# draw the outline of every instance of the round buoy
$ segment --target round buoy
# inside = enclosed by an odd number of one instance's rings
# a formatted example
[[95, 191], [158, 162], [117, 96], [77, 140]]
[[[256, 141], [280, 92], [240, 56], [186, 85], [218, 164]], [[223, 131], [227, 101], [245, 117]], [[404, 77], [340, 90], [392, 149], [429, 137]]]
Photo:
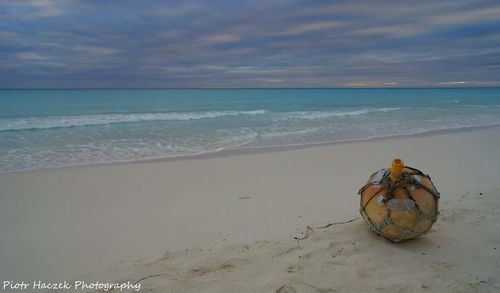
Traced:
[[370, 176], [366, 185], [362, 187], [359, 191], [361, 197], [360, 204], [360, 213], [371, 229], [378, 234], [392, 241], [397, 242], [414, 238], [426, 234], [437, 220], [438, 210], [439, 193], [436, 189], [429, 176], [416, 169], [404, 165], [402, 159], [394, 159], [391, 168], [382, 169]]

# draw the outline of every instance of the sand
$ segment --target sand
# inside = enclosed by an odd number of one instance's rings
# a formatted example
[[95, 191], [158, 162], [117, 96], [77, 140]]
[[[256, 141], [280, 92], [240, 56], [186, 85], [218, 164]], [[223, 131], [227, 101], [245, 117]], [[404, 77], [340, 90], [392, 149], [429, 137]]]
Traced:
[[[498, 153], [500, 142], [500, 127], [472, 131], [317, 146], [307, 148], [243, 154], [229, 154], [206, 158], [79, 167], [5, 174], [0, 174], [0, 280], [81, 280], [110, 282], [139, 281], [142, 291], [165, 292], [489, 292], [500, 291], [500, 157]], [[394, 244], [372, 233], [358, 214], [359, 197], [355, 194], [372, 172], [387, 166], [394, 156], [401, 156], [407, 164], [429, 173], [441, 194], [440, 217], [429, 234], [415, 240]], [[354, 221], [325, 228], [314, 227], [350, 220]], [[308, 225], [308, 237], [299, 241], [293, 237], [303, 237]]]

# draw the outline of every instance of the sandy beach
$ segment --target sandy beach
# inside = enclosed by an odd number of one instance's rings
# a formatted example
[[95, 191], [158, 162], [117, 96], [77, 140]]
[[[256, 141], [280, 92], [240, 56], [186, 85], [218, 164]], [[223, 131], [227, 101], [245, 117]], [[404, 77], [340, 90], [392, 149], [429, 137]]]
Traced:
[[[40, 280], [55, 281], [84, 279], [91, 281], [141, 283], [141, 291], [168, 292], [498, 292], [500, 288], [500, 163], [500, 127], [471, 131], [326, 145], [295, 149], [253, 153], [225, 154], [204, 158], [89, 166], [0, 174], [0, 280]], [[373, 172], [389, 166], [391, 159], [400, 156], [408, 165], [429, 173], [441, 194], [440, 216], [430, 233], [421, 238], [399, 244], [392, 243], [370, 232], [365, 222], [358, 217], [359, 199], [356, 193]], [[338, 222], [349, 222], [324, 228], [319, 227]]]

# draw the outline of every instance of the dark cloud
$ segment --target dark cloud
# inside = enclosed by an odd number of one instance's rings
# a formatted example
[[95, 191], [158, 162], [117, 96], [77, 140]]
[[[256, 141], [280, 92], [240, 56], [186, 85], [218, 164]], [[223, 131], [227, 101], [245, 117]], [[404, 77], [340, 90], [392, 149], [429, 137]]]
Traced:
[[500, 4], [496, 1], [451, 0], [447, 1], [305, 1], [268, 0], [240, 1], [219, 0], [215, 1], [143, 1], [121, 0], [99, 1], [5, 0], [0, 3], [0, 88], [50, 87], [318, 87], [407, 86], [500, 86]]

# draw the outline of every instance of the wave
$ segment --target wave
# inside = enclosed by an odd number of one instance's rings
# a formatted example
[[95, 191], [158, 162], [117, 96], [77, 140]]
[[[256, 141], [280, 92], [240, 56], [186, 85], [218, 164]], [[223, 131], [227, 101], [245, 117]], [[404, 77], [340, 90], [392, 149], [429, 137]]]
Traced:
[[59, 116], [0, 119], [0, 131], [31, 130], [76, 127], [102, 125], [122, 123], [140, 122], [147, 121], [182, 121], [206, 119], [228, 116], [249, 115], [254, 115], [265, 114], [267, 110], [254, 110], [250, 111], [218, 111], [196, 112], [182, 112], [160, 113], [114, 114], [87, 115], [75, 116]]
[[295, 112], [281, 113], [284, 114], [276, 118], [279, 120], [296, 119], [305, 119], [309, 120], [329, 118], [336, 117], [355, 116], [362, 115], [370, 113], [382, 112], [397, 111], [401, 109], [400, 107], [389, 107], [385, 108], [380, 108], [366, 109], [347, 111], [297, 111]]
[[[113, 124], [152, 121], [183, 121], [207, 119], [229, 116], [267, 114], [268, 110], [262, 110], [240, 111], [218, 111], [196, 112], [147, 113], [123, 114], [100, 114], [96, 115], [62, 116], [36, 117], [0, 119], [0, 131], [35, 130], [76, 127], [104, 125]], [[387, 112], [401, 110], [398, 106], [397, 107], [383, 108], [366, 109], [347, 111], [299, 111], [293, 112], [271, 113], [276, 120], [299, 119], [318, 119], [334, 117], [354, 116], [377, 112]]]
[[264, 133], [260, 135], [259, 134], [259, 138], [269, 138], [282, 137], [286, 136], [301, 135], [316, 132], [320, 130], [322, 128], [316, 127], [315, 128], [311, 128], [303, 129], [292, 131], [277, 131]]

